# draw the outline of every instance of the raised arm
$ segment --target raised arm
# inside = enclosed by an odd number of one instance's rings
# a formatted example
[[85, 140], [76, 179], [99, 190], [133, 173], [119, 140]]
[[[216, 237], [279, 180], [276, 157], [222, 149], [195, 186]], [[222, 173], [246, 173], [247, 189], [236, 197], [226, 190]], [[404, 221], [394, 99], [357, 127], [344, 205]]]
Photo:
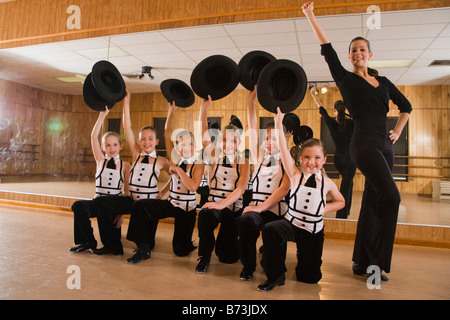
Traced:
[[97, 164], [104, 159], [104, 155], [99, 140], [99, 135], [101, 127], [105, 119], [109, 112], [109, 110], [105, 105], [105, 111], [99, 113], [99, 116], [95, 124], [91, 133], [91, 144], [93, 152], [94, 157]]
[[167, 157], [175, 163], [174, 159], [172, 159], [172, 153], [174, 146], [171, 137], [173, 130], [173, 119], [175, 111], [177, 107], [175, 106], [175, 102], [168, 104], [168, 114], [165, 125], [164, 138], [165, 139], [166, 153]]
[[312, 97], [312, 98], [319, 109], [322, 105], [320, 101], [316, 95], [317, 90], [316, 89], [314, 86], [311, 86], [310, 89], [310, 93]]
[[204, 150], [204, 154], [207, 159], [211, 159], [215, 157], [216, 153], [215, 149], [215, 145], [212, 143], [208, 128], [208, 124], [207, 119], [208, 108], [212, 105], [212, 101], [211, 96], [208, 96], [208, 100], [204, 99], [201, 104], [200, 108], [199, 119], [201, 123], [202, 141], [203, 148]]
[[256, 84], [253, 91], [249, 93], [247, 101], [247, 112], [249, 128], [249, 138], [251, 162], [253, 164], [257, 162], [258, 157], [259, 145], [259, 135], [258, 130], [256, 110], [255, 106], [256, 92]]
[[130, 106], [130, 94], [127, 89], [126, 91], [127, 93], [123, 101], [123, 124], [126, 137], [126, 138], [128, 142], [132, 157], [133, 161], [135, 160], [140, 153], [140, 149], [138, 144], [135, 139], [133, 131], [131, 127]]
[[326, 35], [324, 31], [319, 24], [314, 14], [313, 10], [314, 10], [313, 6], [314, 2], [307, 2], [303, 4], [302, 8], [303, 12], [308, 19], [312, 27], [317, 39], [320, 45], [321, 44], [325, 44], [330, 42]]
[[204, 148], [206, 148], [211, 142], [211, 140], [208, 132], [208, 128], [207, 117], [208, 109], [212, 104], [212, 100], [210, 96], [208, 96], [208, 100], [204, 99], [201, 104], [200, 109], [199, 117], [201, 122], [202, 138], [202, 143]]
[[275, 128], [278, 144], [280, 151], [281, 160], [284, 166], [286, 173], [291, 181], [295, 175], [299, 173], [299, 168], [298, 170], [288, 148], [286, 139], [284, 135], [283, 126], [282, 122], [284, 117], [284, 115], [278, 107], [277, 109], [277, 113], [274, 117]]

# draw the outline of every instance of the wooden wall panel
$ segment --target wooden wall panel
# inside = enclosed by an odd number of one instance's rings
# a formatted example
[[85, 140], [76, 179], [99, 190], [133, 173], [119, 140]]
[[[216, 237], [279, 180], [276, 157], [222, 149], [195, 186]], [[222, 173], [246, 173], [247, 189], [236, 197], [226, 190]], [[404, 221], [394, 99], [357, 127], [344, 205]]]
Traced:
[[[21, 0], [0, 3], [0, 49], [28, 45], [136, 32], [235, 22], [289, 18], [294, 18], [302, 15], [299, 0], [170, 0], [28, 0]], [[345, 1], [321, 0], [315, 2], [315, 11], [317, 15], [331, 15], [355, 13], [365, 13], [368, 6], [373, 5], [373, 1]], [[402, 0], [379, 0], [375, 2], [382, 11], [409, 10], [448, 6], [448, 0], [426, 0], [422, 1]], [[66, 12], [69, 5], [78, 5], [81, 10], [81, 30], [68, 30], [66, 22], [70, 15]]]

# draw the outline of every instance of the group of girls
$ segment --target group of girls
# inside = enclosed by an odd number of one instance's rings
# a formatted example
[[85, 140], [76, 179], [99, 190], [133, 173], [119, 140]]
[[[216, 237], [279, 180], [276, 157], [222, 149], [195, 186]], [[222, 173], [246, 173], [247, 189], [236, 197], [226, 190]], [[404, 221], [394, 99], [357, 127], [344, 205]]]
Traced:
[[[173, 136], [173, 119], [177, 108], [173, 102], [169, 104], [164, 137], [167, 150], [167, 158], [156, 155], [155, 148], [159, 141], [152, 127], [143, 127], [136, 142], [130, 123], [130, 93], [124, 98], [123, 121], [133, 160], [131, 165], [119, 159], [121, 144], [118, 135], [111, 133], [104, 134], [101, 145], [97, 140], [101, 125], [109, 110], [101, 112], [92, 132], [91, 141], [97, 166], [95, 199], [75, 202], [72, 208], [75, 216], [75, 245], [70, 251], [79, 252], [89, 249], [96, 254], [124, 254], [120, 239], [123, 214], [131, 213], [127, 238], [138, 245], [134, 255], [125, 261], [132, 265], [150, 258], [159, 218], [174, 217], [173, 252], [178, 256], [186, 256], [197, 248], [192, 244], [192, 235], [197, 220], [199, 239], [197, 273], [207, 273], [213, 251], [222, 263], [234, 263], [240, 259], [243, 266], [239, 279], [251, 280], [257, 264], [256, 245], [260, 233], [263, 240], [261, 264], [268, 279], [257, 287], [262, 291], [268, 291], [285, 283], [287, 241], [296, 241], [298, 263], [295, 271], [298, 281], [316, 284], [321, 278], [322, 251], [324, 240], [323, 213], [344, 209], [343, 215], [348, 215], [349, 204], [331, 179], [326, 176], [323, 166], [326, 161], [326, 152], [320, 139], [310, 139], [302, 143], [298, 159], [292, 159], [283, 129], [283, 114], [278, 107], [273, 123], [264, 128], [260, 147], [255, 106], [256, 89], [248, 95], [248, 119], [251, 157], [255, 169], [250, 177], [250, 159], [238, 152], [241, 131], [232, 124], [223, 127], [219, 136], [214, 142], [208, 131], [207, 114], [213, 103], [211, 98], [203, 100], [200, 107], [203, 153], [200, 158], [195, 156], [195, 145], [192, 133], [183, 129]], [[367, 65], [372, 54], [368, 40], [357, 38], [350, 43], [348, 58], [353, 65], [353, 73], [344, 69], [313, 13], [313, 2], [303, 4], [303, 11], [309, 20], [322, 48], [322, 52], [353, 120], [349, 155], [353, 163], [366, 176], [366, 181], [353, 255], [353, 273], [364, 275], [369, 266], [375, 265], [389, 273], [400, 195], [391, 174], [393, 159], [392, 145], [401, 133], [411, 111], [410, 103], [387, 78], [376, 75]], [[400, 115], [396, 128], [388, 132], [386, 124], [389, 99], [399, 107]], [[196, 192], [205, 177], [209, 187], [209, 197], [201, 207], [197, 218]], [[90, 222], [90, 217], [97, 217], [103, 248], [98, 249]], [[162, 169], [170, 175], [170, 180], [160, 191], [156, 185]], [[243, 196], [250, 181], [253, 189], [251, 202], [244, 207]], [[220, 223], [220, 228], [215, 238], [215, 230]], [[168, 199], [161, 199], [168, 190]], [[352, 166], [350, 177], [355, 174]], [[388, 280], [384, 274], [382, 280]]]

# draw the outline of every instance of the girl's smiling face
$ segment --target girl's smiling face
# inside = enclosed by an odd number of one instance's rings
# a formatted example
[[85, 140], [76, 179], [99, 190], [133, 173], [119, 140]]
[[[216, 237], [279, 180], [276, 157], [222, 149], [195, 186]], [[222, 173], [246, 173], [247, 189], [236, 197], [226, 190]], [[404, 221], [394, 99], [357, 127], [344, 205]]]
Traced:
[[315, 174], [319, 172], [323, 167], [326, 161], [326, 156], [324, 155], [323, 148], [319, 146], [310, 146], [312, 147], [307, 147], [303, 149], [300, 157], [300, 161], [303, 169], [306, 173]]
[[142, 150], [149, 154], [155, 150], [156, 145], [158, 145], [159, 141], [160, 140], [156, 138], [156, 134], [153, 130], [149, 129], [143, 129], [139, 134], [139, 144]]
[[262, 146], [266, 153], [272, 155], [276, 154], [279, 152], [278, 143], [276, 138], [275, 129], [271, 128], [273, 129], [266, 129], [264, 133], [263, 132]]
[[224, 154], [227, 155], [234, 155], [237, 150], [238, 145], [239, 143], [239, 139], [237, 133], [236, 133], [231, 129], [226, 129], [221, 138], [222, 140], [222, 149]]
[[118, 155], [119, 155], [119, 153], [122, 148], [122, 146], [119, 140], [116, 136], [112, 135], [108, 135], [107, 137], [106, 135], [104, 142], [102, 146], [103, 151], [110, 157], [113, 158]]
[[355, 68], [367, 67], [368, 65], [368, 61], [372, 58], [373, 54], [374, 53], [370, 52], [369, 47], [367, 41], [363, 40], [354, 40], [350, 45], [348, 57], [349, 60]]
[[194, 154], [195, 145], [193, 140], [190, 134], [186, 134], [179, 137], [177, 142], [176, 144], [176, 148], [179, 155], [184, 158], [187, 159], [193, 156]]

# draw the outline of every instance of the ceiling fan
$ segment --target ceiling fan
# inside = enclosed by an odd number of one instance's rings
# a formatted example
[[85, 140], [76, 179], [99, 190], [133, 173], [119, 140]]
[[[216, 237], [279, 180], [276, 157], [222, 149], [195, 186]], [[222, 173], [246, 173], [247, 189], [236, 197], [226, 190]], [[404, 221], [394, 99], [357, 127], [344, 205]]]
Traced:
[[191, 70], [188, 68], [178, 68], [160, 67], [142, 66], [141, 71], [141, 73], [135, 72], [137, 73], [129, 73], [121, 74], [124, 76], [130, 78], [136, 78], [143, 79], [146, 75], [152, 80], [156, 79], [155, 78], [152, 74], [152, 70], [171, 70], [175, 69], [180, 70]]
[[154, 80], [155, 77], [151, 74], [153, 67], [149, 66], [142, 66], [142, 69], [140, 75], [139, 73], [135, 73], [123, 74], [122, 75], [129, 78], [137, 78], [142, 79], [146, 74], [152, 80]]

